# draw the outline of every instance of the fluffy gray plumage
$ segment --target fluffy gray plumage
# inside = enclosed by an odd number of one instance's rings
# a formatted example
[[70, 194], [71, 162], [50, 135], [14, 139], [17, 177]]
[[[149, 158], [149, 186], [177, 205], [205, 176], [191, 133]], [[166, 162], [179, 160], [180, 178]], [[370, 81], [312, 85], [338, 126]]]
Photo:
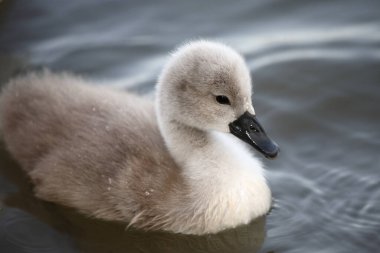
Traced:
[[[199, 234], [216, 232], [226, 228], [248, 223], [252, 219], [265, 214], [270, 208], [271, 195], [263, 175], [261, 162], [257, 161], [241, 142], [228, 134], [228, 124], [246, 110], [254, 113], [250, 98], [251, 90], [249, 72], [241, 56], [230, 48], [218, 43], [199, 41], [181, 47], [173, 56], [163, 71], [158, 84], [156, 113], [154, 103], [132, 94], [92, 85], [78, 77], [66, 74], [54, 74], [48, 71], [28, 74], [11, 80], [3, 90], [0, 99], [0, 121], [5, 143], [10, 153], [28, 174], [35, 186], [35, 193], [39, 198], [75, 208], [81, 212], [101, 219], [122, 221], [143, 229], [160, 229], [183, 233]], [[228, 95], [232, 101], [229, 107], [216, 103], [213, 96], [217, 94]]]

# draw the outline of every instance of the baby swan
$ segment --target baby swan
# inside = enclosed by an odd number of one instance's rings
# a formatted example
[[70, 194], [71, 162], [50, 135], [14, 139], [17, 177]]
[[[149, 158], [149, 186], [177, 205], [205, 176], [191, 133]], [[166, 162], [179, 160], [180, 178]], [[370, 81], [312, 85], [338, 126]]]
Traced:
[[173, 55], [163, 70], [158, 82], [156, 104], [135, 95], [88, 84], [80, 78], [65, 74], [53, 74], [47, 71], [31, 74], [11, 80], [4, 89], [0, 98], [0, 118], [4, 141], [9, 151], [30, 177], [35, 187], [35, 193], [39, 198], [75, 208], [85, 214], [102, 219], [122, 221], [140, 229], [158, 229], [188, 234], [214, 233], [224, 229], [248, 223], [252, 220], [267, 213], [271, 204], [271, 194], [263, 174], [263, 166], [251, 153], [241, 139], [253, 146], [267, 157], [276, 157], [278, 150], [277, 145], [269, 139], [256, 119], [251, 100], [251, 83], [249, 71], [242, 57], [230, 47], [215, 42], [197, 41], [180, 47]]

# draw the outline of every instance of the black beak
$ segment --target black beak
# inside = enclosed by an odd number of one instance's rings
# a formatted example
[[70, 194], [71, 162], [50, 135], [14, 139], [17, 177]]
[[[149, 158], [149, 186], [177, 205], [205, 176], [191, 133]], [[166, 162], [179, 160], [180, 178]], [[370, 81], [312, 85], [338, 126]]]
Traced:
[[276, 157], [279, 153], [279, 149], [278, 145], [267, 136], [264, 130], [254, 115], [253, 115], [248, 112], [246, 112], [236, 120], [229, 124], [229, 128], [231, 133], [254, 147], [263, 154], [266, 158], [270, 158], [272, 159]]

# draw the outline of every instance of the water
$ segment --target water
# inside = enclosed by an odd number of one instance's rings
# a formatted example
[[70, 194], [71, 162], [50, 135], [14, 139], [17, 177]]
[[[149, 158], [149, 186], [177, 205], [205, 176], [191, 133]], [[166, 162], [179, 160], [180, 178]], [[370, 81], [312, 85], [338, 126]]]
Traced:
[[268, 168], [268, 177], [276, 202], [275, 208], [269, 216], [250, 225], [214, 236], [192, 237], [162, 233], [144, 233], [137, 231], [124, 231], [123, 225], [90, 220], [64, 208], [36, 200], [31, 193], [31, 187], [23, 174], [5, 151], [1, 151], [0, 170], [0, 196], [3, 208], [0, 214], [0, 252], [226, 252], [333, 252], [378, 252], [380, 247], [380, 157], [380, 115], [378, 102], [380, 98], [380, 1], [217, 1], [115, 1], [86, 0], [68, 1], [17, 0], [1, 2], [0, 7], [0, 79], [3, 83], [14, 70], [24, 66], [46, 66], [57, 71], [68, 71], [81, 74], [100, 83], [124, 87], [151, 96], [156, 78], [166, 59], [168, 51], [187, 40], [202, 37], [220, 40], [228, 43], [245, 55], [251, 70], [255, 88], [254, 103], [257, 112], [267, 130], [282, 148], [281, 156], [275, 161], [265, 161]]

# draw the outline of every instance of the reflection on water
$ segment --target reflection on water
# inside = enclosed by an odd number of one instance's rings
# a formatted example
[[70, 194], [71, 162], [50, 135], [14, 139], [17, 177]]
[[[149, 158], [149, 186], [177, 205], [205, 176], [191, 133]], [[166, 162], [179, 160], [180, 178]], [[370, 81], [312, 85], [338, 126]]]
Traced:
[[[34, 252], [25, 247], [62, 247], [52, 252], [120, 252], [158, 252], [159, 247], [172, 247], [180, 253], [197, 245], [207, 252], [253, 252], [261, 245], [266, 230], [266, 236], [261, 252], [329, 252], [336, 253], [359, 252], [378, 252], [380, 243], [380, 180], [379, 173], [380, 155], [380, 116], [378, 103], [380, 96], [380, 2], [368, 0], [294, 1], [261, 1], [239, 0], [232, 3], [226, 0], [215, 1], [161, 1], [87, 0], [67, 1], [63, 4], [53, 1], [8, 0], [0, 4], [0, 77], [1, 84], [20, 66], [46, 66], [55, 70], [75, 72], [109, 85], [117, 85], [152, 96], [155, 80], [166, 59], [167, 52], [186, 40], [203, 37], [225, 41], [242, 52], [246, 56], [255, 85], [254, 106], [263, 123], [283, 149], [279, 159], [267, 162], [269, 180], [277, 206], [267, 218], [244, 228], [228, 231], [219, 236], [191, 237], [161, 233], [125, 232], [122, 225], [87, 219], [71, 211], [34, 199], [25, 177], [3, 152], [0, 161], [0, 197], [7, 202], [0, 215], [1, 229], [10, 226], [11, 232], [0, 231], [0, 252], [20, 252]], [[11, 238], [4, 235], [10, 233], [16, 236]], [[25, 246], [24, 241], [34, 242]]]

